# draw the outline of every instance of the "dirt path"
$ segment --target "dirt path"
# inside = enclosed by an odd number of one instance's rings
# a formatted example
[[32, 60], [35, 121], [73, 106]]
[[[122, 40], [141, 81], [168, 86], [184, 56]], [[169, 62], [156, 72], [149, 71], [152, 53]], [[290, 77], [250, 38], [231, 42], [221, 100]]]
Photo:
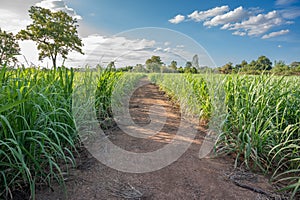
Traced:
[[[232, 172], [233, 160], [229, 158], [199, 159], [198, 154], [203, 139], [205, 135], [205, 131], [202, 127], [198, 127], [198, 133], [192, 144], [186, 152], [176, 161], [170, 165], [160, 170], [148, 173], [134, 174], [121, 172], [110, 168], [102, 164], [92, 157], [88, 152], [83, 149], [81, 155], [77, 168], [72, 171], [66, 182], [67, 196], [64, 194], [63, 189], [56, 185], [51, 189], [44, 189], [37, 192], [37, 199], [46, 200], [68, 199], [72, 200], [113, 199], [123, 199], [131, 197], [137, 197], [132, 199], [221, 199], [267, 199], [266, 196], [238, 186], [232, 182], [228, 176], [234, 177], [240, 182], [251, 187], [260, 188], [264, 191], [272, 191], [272, 187], [269, 185], [267, 180], [261, 176], [243, 172]], [[173, 105], [158, 87], [149, 83], [135, 91], [130, 103], [130, 112], [133, 119], [136, 123], [141, 125], [149, 123], [149, 108], [153, 105], [159, 105], [164, 106], [167, 119], [163, 128], [158, 134], [147, 139], [135, 138], [123, 133], [117, 126], [107, 131], [109, 139], [115, 144], [124, 149], [134, 152], [147, 152], [154, 151], [169, 143], [176, 133], [180, 122], [180, 115], [179, 108]], [[141, 79], [142, 83], [146, 83], [147, 79]]]

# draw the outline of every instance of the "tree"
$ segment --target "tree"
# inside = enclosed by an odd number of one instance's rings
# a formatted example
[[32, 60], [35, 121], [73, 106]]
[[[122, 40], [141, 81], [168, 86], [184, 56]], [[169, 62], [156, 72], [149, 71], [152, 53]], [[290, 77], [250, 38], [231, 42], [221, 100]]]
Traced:
[[15, 36], [11, 33], [1, 30], [1, 27], [0, 30], [0, 65], [2, 65], [5, 63], [9, 64], [11, 62], [17, 62], [17, 60], [15, 57], [15, 55], [19, 55], [20, 53], [20, 48]]
[[66, 13], [62, 11], [52, 12], [48, 9], [43, 8], [35, 6], [32, 6], [29, 11], [29, 14], [33, 22], [27, 26], [26, 30], [21, 30], [18, 34], [18, 38], [25, 40], [31, 40], [37, 42], [37, 47], [39, 51], [39, 60], [49, 57], [52, 61], [54, 69], [57, 65], [56, 64], [58, 55], [61, 55], [63, 59], [67, 59], [68, 53], [73, 50], [83, 54], [81, 48], [83, 45], [81, 40], [78, 36], [77, 27], [78, 27], [76, 19], [74, 19]]
[[272, 68], [272, 62], [265, 56], [261, 56], [257, 59], [256, 63], [255, 68], [257, 70], [271, 70]]
[[163, 73], [170, 73], [174, 72], [173, 69], [170, 68], [165, 65], [162, 65], [160, 68], [160, 72]]
[[142, 64], [136, 64], [136, 65], [133, 69], [134, 72], [144, 72], [142, 73], [146, 72], [146, 70], [143, 66]]
[[178, 69], [179, 74], [180, 73], [184, 73], [184, 70], [182, 66], [181, 65]]
[[237, 73], [240, 71], [244, 71], [247, 70], [248, 65], [247, 61], [243, 60], [240, 64], [236, 64], [233, 70], [236, 74]]
[[195, 74], [197, 74], [197, 68], [193, 66], [194, 67], [190, 68], [190, 70], [191, 68], [190, 73]]
[[274, 64], [274, 68], [273, 66], [272, 72], [277, 73], [283, 73], [283, 72], [287, 73], [289, 69], [289, 66], [285, 64], [285, 62], [280, 60], [279, 61], [275, 61]]
[[118, 72], [128, 72], [132, 71], [134, 67], [132, 66], [127, 66], [125, 67], [121, 67], [115, 70]]
[[240, 63], [242, 64], [236, 64], [235, 69], [237, 71], [241, 70], [239, 69], [247, 68], [248, 64], [247, 61], [244, 60]]
[[151, 58], [146, 60], [146, 65], [156, 63], [154, 64], [162, 65], [163, 63], [161, 60], [160, 56], [152, 56]]
[[253, 60], [246, 66], [248, 67], [243, 68], [243, 71], [255, 70], [256, 65], [256, 61], [254, 60]]
[[111, 70], [115, 71], [116, 70], [115, 63], [116, 62], [113, 61], [109, 62], [109, 64], [107, 66], [108, 69]]
[[177, 70], [177, 62], [173, 60], [172, 62], [171, 60], [170, 68], [175, 71]]
[[157, 73], [161, 72], [161, 66], [163, 65], [156, 63], [150, 63], [146, 65], [146, 68], [148, 72], [153, 73]]
[[241, 65], [241, 68], [246, 68], [248, 65], [247, 61], [243, 60], [240, 65]]
[[185, 67], [186, 68], [191, 68], [192, 66], [192, 62], [188, 61], [187, 60]]
[[193, 73], [193, 74], [197, 73], [197, 71], [196, 67], [192, 66], [192, 62], [188, 61], [187, 60], [186, 65], [184, 69], [184, 73]]
[[288, 67], [285, 63], [285, 62], [281, 60], [277, 61], [275, 60], [274, 64], [274, 68], [284, 68]]
[[232, 72], [233, 68], [233, 63], [230, 62], [226, 64], [219, 69], [219, 71], [223, 74], [228, 74]]
[[290, 66], [291, 68], [295, 68], [300, 66], [300, 62], [297, 62], [295, 61], [291, 63]]
[[161, 67], [163, 63], [161, 60], [160, 56], [152, 56], [151, 58], [147, 59], [145, 65], [146, 63], [146, 67], [148, 71], [149, 72], [157, 72], [157, 73], [161, 71]]
[[194, 67], [198, 70], [199, 68], [199, 58], [197, 54], [193, 56], [192, 65]]
[[204, 73], [212, 73], [213, 71], [213, 69], [207, 66], [201, 66], [203, 67], [199, 67], [198, 71], [197, 69], [198, 73], [206, 74]]

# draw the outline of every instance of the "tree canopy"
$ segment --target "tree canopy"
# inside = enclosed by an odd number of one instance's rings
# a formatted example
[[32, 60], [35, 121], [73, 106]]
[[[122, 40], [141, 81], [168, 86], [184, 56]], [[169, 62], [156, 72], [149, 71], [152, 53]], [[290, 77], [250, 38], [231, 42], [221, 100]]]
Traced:
[[[224, 74], [228, 74], [232, 72], [233, 68], [233, 63], [230, 62], [221, 67], [219, 71]], [[240, 66], [239, 64], [238, 67]]]
[[48, 9], [43, 8], [35, 6], [32, 6], [29, 11], [29, 14], [33, 22], [27, 26], [26, 30], [21, 30], [18, 34], [18, 38], [25, 40], [31, 40], [37, 42], [37, 47], [39, 51], [39, 61], [47, 57], [51, 59], [54, 68], [56, 68], [58, 55], [61, 55], [63, 59], [67, 59], [68, 53], [73, 50], [83, 54], [81, 47], [83, 46], [82, 42], [78, 35], [77, 28], [78, 27], [76, 18], [74, 19], [66, 13], [62, 11], [52, 12]]
[[146, 65], [151, 64], [155, 64], [162, 65], [163, 63], [161, 60], [160, 56], [152, 56], [152, 57], [146, 60]]
[[19, 55], [20, 53], [20, 48], [15, 36], [11, 33], [1, 30], [1, 27], [0, 30], [0, 65], [2, 65], [5, 63], [9, 64], [9, 63], [18, 61], [17, 60], [15, 57], [15, 55]]
[[171, 61], [171, 63], [169, 67], [173, 70], [176, 71], [177, 69], [177, 61], [173, 61], [175, 60]]
[[272, 68], [272, 63], [269, 58], [268, 58], [265, 56], [260, 56], [257, 60], [255, 65], [255, 69], [260, 70], [271, 70]]

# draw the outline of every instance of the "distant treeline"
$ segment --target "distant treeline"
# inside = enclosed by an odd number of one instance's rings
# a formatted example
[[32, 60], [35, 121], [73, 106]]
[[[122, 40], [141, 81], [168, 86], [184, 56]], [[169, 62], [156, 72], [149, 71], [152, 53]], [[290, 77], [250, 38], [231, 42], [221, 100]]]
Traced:
[[274, 63], [271, 62], [270, 59], [265, 56], [260, 56], [257, 60], [253, 60], [249, 63], [244, 60], [239, 64], [233, 65], [233, 63], [229, 62], [221, 67], [213, 68], [206, 66], [199, 66], [198, 58], [196, 54], [193, 58], [193, 61], [187, 61], [184, 67], [182, 66], [177, 67], [177, 62], [173, 61], [168, 65], [164, 64], [159, 56], [153, 56], [146, 61], [145, 64], [138, 64], [134, 66], [129, 66], [118, 68], [116, 68], [114, 62], [109, 63], [108, 67], [112, 68], [113, 70], [120, 71], [136, 72], [149, 73], [194, 73], [192, 74], [201, 73], [208, 73], [208, 72], [224, 74], [233, 74], [237, 73], [244, 74], [260, 74], [265, 73], [265, 74], [288, 75], [300, 75], [300, 62], [292, 62], [291, 64], [287, 64], [283, 61], [274, 61]]
[[230, 62], [221, 67], [217, 68], [220, 73], [225, 74], [241, 73], [248, 74], [256, 74], [267, 73], [279, 75], [300, 75], [300, 62], [293, 62], [289, 65], [287, 64], [283, 61], [275, 61], [274, 64], [270, 61], [270, 59], [265, 56], [261, 56], [256, 60], [252, 60], [249, 64], [247, 61], [243, 60], [240, 64], [236, 64], [235, 66]]

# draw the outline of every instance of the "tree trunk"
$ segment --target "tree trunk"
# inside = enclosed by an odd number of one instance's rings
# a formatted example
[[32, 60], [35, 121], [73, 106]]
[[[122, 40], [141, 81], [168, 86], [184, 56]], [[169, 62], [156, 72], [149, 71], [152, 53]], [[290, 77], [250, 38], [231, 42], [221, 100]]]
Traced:
[[56, 70], [56, 66], [57, 68], [56, 63], [57, 53], [53, 53], [55, 54], [51, 55], [52, 62], [54, 70]]
[[56, 70], [56, 60], [53, 56], [52, 61], [54, 70], [55, 68]]

